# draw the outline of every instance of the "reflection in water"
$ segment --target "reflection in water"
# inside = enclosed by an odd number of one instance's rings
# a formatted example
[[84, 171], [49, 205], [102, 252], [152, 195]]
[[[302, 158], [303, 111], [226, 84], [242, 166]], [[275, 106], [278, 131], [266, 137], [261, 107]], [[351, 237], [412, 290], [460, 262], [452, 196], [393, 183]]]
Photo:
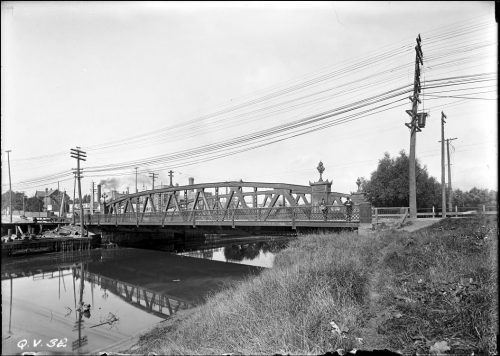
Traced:
[[[205, 295], [222, 287], [225, 283], [242, 278], [249, 273], [258, 273], [260, 269], [248, 266], [227, 264], [222, 262], [202, 260], [155, 251], [131, 249], [95, 250], [84, 256], [67, 256], [63, 258], [58, 255], [33, 258], [19, 258], [2, 261], [2, 307], [4, 311], [9, 306], [9, 313], [2, 313], [2, 324], [9, 327], [2, 328], [2, 344], [3, 354], [16, 354], [27, 352], [91, 353], [101, 351], [110, 351], [109, 347], [127, 339], [182, 309], [189, 308], [201, 301]], [[58, 347], [49, 343], [57, 338]], [[21, 341], [26, 342], [22, 349], [18, 346]]]
[[[165, 319], [177, 312], [180, 309], [187, 309], [195, 305], [193, 303], [150, 290], [146, 288], [103, 276], [89, 272], [85, 272], [85, 280], [98, 285], [104, 288], [106, 294], [109, 291], [131, 305], [139, 309]], [[110, 316], [118, 320], [115, 315]]]
[[241, 243], [235, 243], [222, 247], [206, 248], [195, 251], [183, 252], [178, 255], [180, 255], [200, 258], [228, 262], [232, 262], [236, 263], [253, 265], [263, 267], [271, 268], [273, 264], [275, 254], [276, 254], [287, 246], [290, 240], [288, 239], [283, 239], [279, 240], [271, 240], [251, 242]]

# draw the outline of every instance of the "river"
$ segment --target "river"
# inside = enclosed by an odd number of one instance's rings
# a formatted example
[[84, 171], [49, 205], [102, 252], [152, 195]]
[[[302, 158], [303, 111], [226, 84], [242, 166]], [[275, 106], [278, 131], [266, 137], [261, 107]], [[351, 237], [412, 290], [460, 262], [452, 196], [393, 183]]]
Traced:
[[287, 245], [288, 239], [266, 240], [253, 240], [233, 242], [223, 246], [219, 244], [206, 246], [198, 250], [181, 252], [176, 254], [160, 251], [131, 248], [99, 249], [82, 252], [48, 254], [25, 257], [4, 258], [2, 262], [2, 354], [19, 354], [23, 352], [47, 352], [65, 354], [87, 354], [109, 350], [124, 341], [136, 336], [180, 310], [190, 308], [201, 303], [207, 295], [251, 274], [258, 274], [265, 268], [272, 268], [275, 254]]

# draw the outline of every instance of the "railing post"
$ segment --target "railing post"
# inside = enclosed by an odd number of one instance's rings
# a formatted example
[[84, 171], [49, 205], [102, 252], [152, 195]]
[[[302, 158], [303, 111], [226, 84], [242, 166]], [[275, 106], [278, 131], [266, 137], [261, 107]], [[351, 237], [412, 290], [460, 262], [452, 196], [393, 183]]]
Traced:
[[482, 208], [483, 213], [485, 213], [486, 209], [485, 211], [485, 206], [483, 203]]
[[193, 210], [193, 214], [192, 223], [193, 228], [197, 227], [196, 226], [196, 210]]
[[[371, 212], [372, 214], [371, 204], [367, 202], [363, 202], [359, 204], [358, 203], [359, 215], [359, 222], [362, 223], [370, 223], [371, 225], [372, 219]], [[353, 209], [354, 211], [354, 206]]]
[[375, 212], [375, 217], [377, 225], [378, 223], [378, 208], [374, 208]]
[[435, 218], [435, 208], [436, 207], [432, 206], [432, 217]]

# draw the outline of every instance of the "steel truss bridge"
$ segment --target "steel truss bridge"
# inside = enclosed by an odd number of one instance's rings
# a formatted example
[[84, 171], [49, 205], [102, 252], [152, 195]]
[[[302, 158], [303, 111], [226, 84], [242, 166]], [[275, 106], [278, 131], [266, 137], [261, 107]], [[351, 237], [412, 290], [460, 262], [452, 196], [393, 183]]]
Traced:
[[[105, 213], [85, 216], [86, 225], [112, 225], [145, 226], [229, 226], [234, 228], [240, 226], [278, 226], [295, 228], [300, 227], [344, 227], [355, 228], [359, 226], [360, 216], [359, 205], [354, 204], [350, 218], [343, 203], [350, 195], [336, 192], [314, 192], [311, 186], [294, 185], [290, 184], [233, 181], [227, 182], [196, 184], [151, 190], [121, 196], [105, 204]], [[318, 203], [324, 195], [326, 203], [326, 211], [321, 209]]]

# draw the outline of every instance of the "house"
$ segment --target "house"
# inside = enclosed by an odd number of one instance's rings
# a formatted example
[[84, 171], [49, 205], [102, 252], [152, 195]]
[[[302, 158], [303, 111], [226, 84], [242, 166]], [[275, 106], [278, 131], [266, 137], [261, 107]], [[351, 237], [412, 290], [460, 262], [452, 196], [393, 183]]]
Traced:
[[44, 212], [50, 211], [55, 213], [59, 213], [61, 205], [61, 201], [64, 194], [64, 200], [67, 204], [70, 198], [67, 194], [56, 189], [54, 190], [48, 190], [46, 187], [45, 191], [36, 191], [35, 197], [43, 200], [44, 206]]

